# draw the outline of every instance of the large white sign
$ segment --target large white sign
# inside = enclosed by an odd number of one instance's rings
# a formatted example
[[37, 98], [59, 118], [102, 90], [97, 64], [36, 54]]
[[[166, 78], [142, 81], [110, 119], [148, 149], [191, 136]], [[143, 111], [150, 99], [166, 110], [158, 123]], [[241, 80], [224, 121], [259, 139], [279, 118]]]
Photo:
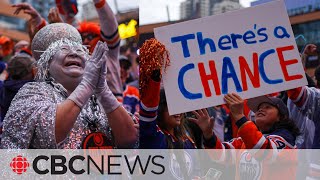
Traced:
[[155, 29], [155, 37], [166, 46], [170, 54], [171, 64], [164, 75], [163, 80], [167, 98], [169, 114], [175, 114], [213, 106], [217, 105], [224, 104], [223, 98], [226, 93], [237, 92], [241, 97], [245, 99], [294, 88], [307, 84], [304, 71], [284, 3], [283, 1], [275, 1], [266, 4], [219, 15], [207, 17], [158, 28]]

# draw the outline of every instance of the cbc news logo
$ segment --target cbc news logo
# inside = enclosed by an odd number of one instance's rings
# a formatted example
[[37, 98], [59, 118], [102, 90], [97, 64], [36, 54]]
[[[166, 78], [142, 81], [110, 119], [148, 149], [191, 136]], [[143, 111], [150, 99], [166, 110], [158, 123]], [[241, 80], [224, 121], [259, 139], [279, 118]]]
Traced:
[[18, 173], [16, 174], [20, 175], [25, 172], [27, 171], [27, 169], [30, 165], [26, 158], [20, 155], [16, 156], [18, 157], [13, 158], [10, 164], [10, 166], [13, 172]]
[[[9, 165], [12, 170], [14, 174], [20, 175], [34, 171], [37, 175], [44, 175], [48, 174], [53, 175], [62, 175], [70, 173], [74, 175], [90, 174], [97, 175], [112, 175], [116, 176], [127, 175], [136, 175], [141, 172], [144, 174], [150, 174], [159, 175], [165, 173], [165, 168], [161, 161], [165, 158], [160, 155], [148, 155], [148, 157], [141, 157], [138, 155], [103, 154], [99, 154], [96, 150], [94, 153], [83, 155], [74, 155], [70, 158], [64, 155], [38, 155], [33, 159], [29, 159], [29, 163], [26, 157], [19, 155], [13, 158]], [[122, 169], [126, 169], [128, 171], [123, 172]]]

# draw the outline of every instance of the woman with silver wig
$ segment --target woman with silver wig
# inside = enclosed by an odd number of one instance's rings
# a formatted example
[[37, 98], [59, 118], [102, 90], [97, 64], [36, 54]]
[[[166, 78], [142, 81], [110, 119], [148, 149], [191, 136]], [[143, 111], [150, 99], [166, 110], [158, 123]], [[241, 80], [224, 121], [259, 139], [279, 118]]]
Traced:
[[79, 148], [127, 148], [132, 147], [136, 144], [138, 137], [138, 133], [131, 116], [126, 111], [120, 104], [110, 90], [106, 82], [106, 62], [108, 59], [108, 49], [105, 43], [99, 42], [91, 56], [89, 56], [87, 48], [81, 44], [82, 42], [81, 37], [77, 30], [70, 25], [63, 23], [57, 23], [44, 26], [35, 36], [32, 42], [32, 52], [37, 61], [38, 71], [36, 77], [36, 82], [28, 83], [22, 87], [13, 100], [4, 120], [3, 131], [3, 137], [1, 143], [2, 148], [17, 148], [21, 149], [28, 148], [39, 148], [43, 149], [60, 148], [74, 149]]

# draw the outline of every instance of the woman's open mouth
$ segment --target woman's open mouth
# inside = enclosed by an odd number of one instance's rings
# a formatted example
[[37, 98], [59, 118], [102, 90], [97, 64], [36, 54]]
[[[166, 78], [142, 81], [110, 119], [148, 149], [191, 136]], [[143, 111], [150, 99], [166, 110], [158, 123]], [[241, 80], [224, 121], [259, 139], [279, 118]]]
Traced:
[[72, 60], [68, 61], [65, 65], [67, 67], [79, 67], [83, 68], [82, 63], [76, 60]]
[[259, 113], [256, 113], [256, 117], [261, 117], [265, 116], [265, 114], [261, 112], [257, 112]]

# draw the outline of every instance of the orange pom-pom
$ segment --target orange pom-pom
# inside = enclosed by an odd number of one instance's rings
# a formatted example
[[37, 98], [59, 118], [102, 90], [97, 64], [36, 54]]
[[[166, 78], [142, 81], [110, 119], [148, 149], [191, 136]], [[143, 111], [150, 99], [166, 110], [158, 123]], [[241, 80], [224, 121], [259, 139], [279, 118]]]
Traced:
[[139, 87], [140, 89], [140, 96], [142, 97], [144, 93], [144, 90], [148, 87], [146, 87], [151, 77], [153, 71], [156, 70], [160, 70], [160, 77], [162, 76], [162, 72], [161, 70], [163, 66], [165, 72], [166, 68], [170, 65], [169, 53], [163, 44], [162, 44], [154, 38], [148, 40], [144, 43], [140, 49], [139, 67], [140, 77]]

